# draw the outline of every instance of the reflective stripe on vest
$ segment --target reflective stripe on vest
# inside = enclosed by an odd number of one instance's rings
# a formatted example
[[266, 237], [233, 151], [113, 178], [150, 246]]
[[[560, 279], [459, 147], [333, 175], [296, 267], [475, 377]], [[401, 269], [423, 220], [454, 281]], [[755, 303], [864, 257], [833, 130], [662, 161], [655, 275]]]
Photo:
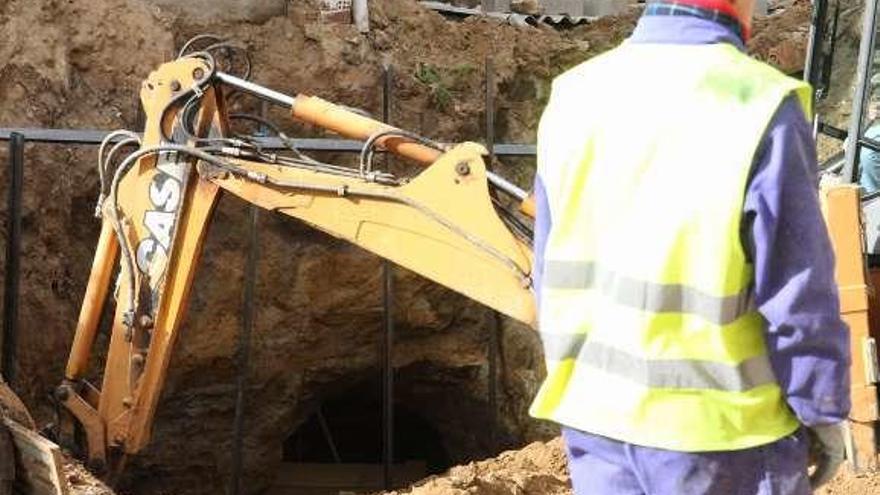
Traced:
[[598, 267], [593, 262], [573, 261], [566, 262], [549, 260], [545, 263], [541, 286], [551, 289], [597, 289], [619, 304], [656, 313], [669, 312], [689, 313], [699, 315], [709, 321], [722, 325], [733, 322], [753, 310], [752, 305], [751, 291], [749, 287], [740, 293], [722, 297], [714, 296], [680, 284], [658, 284], [636, 280]]
[[554, 81], [553, 92], [538, 131], [538, 170], [548, 195], [551, 217], [541, 276], [539, 322], [549, 372], [529, 412], [581, 430], [640, 445], [683, 451], [735, 450], [770, 443], [795, 430], [799, 424], [785, 403], [767, 354], [762, 321], [752, 302], [753, 273], [740, 241], [743, 200], [752, 163], [764, 133], [776, 110], [787, 95], [796, 94], [806, 115], [810, 115], [810, 88], [724, 44], [695, 46], [626, 44], [576, 67]]
[[764, 385], [775, 383], [775, 377], [766, 355], [755, 356], [735, 365], [701, 360], [677, 359], [646, 359], [597, 342], [587, 341], [586, 335], [552, 335], [544, 333], [542, 337], [546, 359], [553, 361], [576, 359], [579, 365], [590, 367], [630, 380], [646, 387], [657, 388], [711, 390], [738, 392], [745, 391]]

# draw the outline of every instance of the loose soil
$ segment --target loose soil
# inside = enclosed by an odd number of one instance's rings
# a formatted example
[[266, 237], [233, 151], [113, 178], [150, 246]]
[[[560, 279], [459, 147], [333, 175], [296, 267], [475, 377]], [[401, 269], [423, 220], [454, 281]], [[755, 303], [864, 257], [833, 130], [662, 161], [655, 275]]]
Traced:
[[[443, 475], [426, 479], [405, 490], [387, 492], [383, 495], [572, 495], [561, 436], [548, 442], [535, 442], [519, 450], [506, 452], [493, 459], [471, 463], [453, 468]], [[880, 492], [880, 473], [869, 473], [857, 476], [843, 470], [829, 484], [816, 491], [815, 495], [873, 495]]]

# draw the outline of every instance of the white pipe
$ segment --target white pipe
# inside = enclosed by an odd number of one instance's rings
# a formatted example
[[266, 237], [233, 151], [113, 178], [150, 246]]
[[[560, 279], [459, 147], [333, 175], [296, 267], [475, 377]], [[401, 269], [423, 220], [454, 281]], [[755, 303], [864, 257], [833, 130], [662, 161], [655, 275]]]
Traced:
[[352, 13], [355, 24], [360, 33], [366, 33], [370, 32], [369, 17], [368, 0], [352, 0]]
[[295, 97], [289, 96], [232, 75], [218, 71], [215, 76], [225, 84], [245, 92], [280, 105], [292, 108], [296, 101]]

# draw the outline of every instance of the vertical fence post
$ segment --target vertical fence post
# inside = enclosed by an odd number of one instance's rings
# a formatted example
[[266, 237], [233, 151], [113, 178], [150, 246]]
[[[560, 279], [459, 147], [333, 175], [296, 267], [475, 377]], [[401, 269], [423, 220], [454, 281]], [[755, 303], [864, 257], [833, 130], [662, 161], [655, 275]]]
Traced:
[[[489, 329], [488, 350], [488, 400], [489, 432], [490, 449], [494, 452], [498, 445], [497, 436], [497, 364], [498, 332], [500, 328], [501, 318], [497, 312], [493, 311], [492, 324]], [[493, 170], [495, 155], [495, 115], [494, 64], [492, 58], [488, 56], [485, 61], [485, 103], [486, 125], [486, 143], [489, 153], [487, 160], [487, 169]]]
[[22, 220], [23, 172], [25, 137], [19, 133], [11, 133], [9, 144], [9, 162], [7, 222], [7, 244], [5, 266], [4, 306], [3, 323], [2, 360], [2, 373], [7, 383], [12, 387], [15, 383], [16, 372], [17, 345], [19, 330], [18, 319], [19, 301], [20, 267], [21, 225]]
[[[393, 483], [392, 469], [394, 452], [393, 448], [394, 442], [394, 387], [393, 349], [394, 339], [394, 300], [393, 285], [394, 265], [385, 259], [382, 266], [383, 270], [383, 343], [382, 347], [383, 363], [383, 486], [386, 491], [392, 489]], [[392, 68], [386, 64], [383, 68], [383, 121], [387, 123], [390, 119], [392, 75]]]
[[[248, 239], [248, 248], [245, 267], [242, 310], [242, 326], [237, 345], [237, 369], [234, 426], [234, 441], [232, 455], [232, 471], [230, 491], [231, 495], [240, 495], [242, 491], [241, 483], [242, 479], [244, 458], [243, 453], [244, 448], [245, 418], [244, 410], [245, 406], [245, 396], [251, 348], [251, 340], [255, 319], [255, 308], [254, 304], [256, 285], [259, 244], [258, 228], [259, 220], [259, 207], [253, 204], [249, 206]], [[261, 116], [265, 117], [268, 110], [268, 105], [264, 102], [261, 107]], [[265, 135], [268, 130], [261, 124], [258, 134]]]
[[853, 97], [853, 105], [848, 134], [849, 138], [846, 142], [845, 151], [845, 163], [841, 175], [847, 183], [857, 183], [859, 178], [858, 159], [862, 147], [861, 143], [865, 117], [864, 110], [871, 95], [871, 79], [873, 70], [875, 48], [877, 15], [880, 10], [880, 0], [866, 0], [863, 18], [862, 36], [860, 42], [857, 70], [857, 83]]
[[259, 208], [252, 204], [249, 208], [248, 249], [244, 278], [242, 326], [237, 345], [237, 368], [234, 427], [234, 441], [232, 455], [232, 474], [230, 491], [232, 495], [240, 495], [243, 469], [244, 428], [244, 418], [245, 395], [249, 365], [251, 336], [253, 329], [255, 316], [254, 303], [256, 276], [256, 268], [258, 256], [258, 230]]

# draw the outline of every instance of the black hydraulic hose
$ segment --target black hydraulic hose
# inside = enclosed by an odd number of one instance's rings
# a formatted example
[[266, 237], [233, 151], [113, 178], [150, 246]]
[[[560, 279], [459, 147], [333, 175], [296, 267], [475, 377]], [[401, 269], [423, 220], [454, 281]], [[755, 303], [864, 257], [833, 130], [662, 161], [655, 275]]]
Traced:
[[202, 33], [194, 36], [185, 42], [181, 48], [178, 54], [177, 58], [181, 58], [185, 56], [188, 49], [196, 42], [205, 39], [209, 39], [216, 43], [225, 39], [221, 36], [209, 33]]
[[260, 116], [246, 113], [233, 113], [228, 115], [230, 120], [246, 120], [260, 124], [270, 129], [285, 145], [289, 149], [297, 155], [301, 160], [310, 161], [316, 164], [321, 163], [306, 155], [299, 150], [288, 136], [273, 122]]
[[[252, 72], [252, 62], [247, 48], [239, 44], [231, 42], [220, 42], [208, 46], [203, 49], [203, 51], [210, 52], [221, 49], [228, 49], [231, 51], [237, 51], [242, 53], [242, 57], [245, 62], [245, 67], [243, 73], [239, 77], [245, 80], [250, 80]], [[230, 61], [230, 71], [232, 69]], [[231, 62], [232, 57], [229, 58]]]
[[241, 52], [245, 63], [245, 68], [244, 73], [241, 78], [247, 80], [249, 79], [252, 71], [252, 62], [249, 52], [245, 46], [239, 43], [231, 42], [219, 35], [208, 33], [203, 33], [195, 36], [186, 41], [178, 53], [178, 59], [186, 56], [189, 48], [193, 46], [196, 42], [209, 39], [211, 43], [197, 51], [210, 52], [224, 48]]
[[[188, 146], [175, 144], [165, 144], [140, 149], [129, 155], [123, 160], [117, 168], [112, 181], [108, 198], [111, 206], [110, 217], [120, 248], [121, 255], [124, 260], [129, 282], [128, 286], [129, 310], [133, 314], [136, 303], [136, 278], [135, 274], [136, 266], [132, 249], [124, 232], [122, 222], [119, 216], [118, 203], [118, 187], [123, 177], [139, 158], [150, 155], [168, 151], [185, 153], [207, 161], [217, 161], [215, 157], [203, 151]], [[131, 319], [126, 323], [132, 323]]]
[[359, 161], [359, 169], [362, 175], [366, 176], [372, 169], [372, 159], [377, 141], [383, 137], [392, 136], [397, 136], [412, 140], [416, 142], [435, 149], [439, 151], [444, 151], [444, 148], [439, 144], [429, 139], [411, 132], [400, 129], [387, 129], [373, 134], [366, 140], [362, 148]]
[[207, 63], [208, 67], [207, 73], [201, 81], [196, 82], [196, 86], [181, 92], [171, 98], [171, 99], [161, 112], [158, 124], [160, 127], [160, 132], [164, 140], [170, 142], [174, 141], [165, 132], [163, 124], [164, 118], [168, 111], [186, 98], [190, 98], [194, 95], [200, 98], [205, 86], [207, 86], [213, 78], [216, 73], [216, 65], [213, 57], [210, 53], [204, 52], [196, 52], [186, 56], [189, 58], [201, 58]]
[[[141, 141], [140, 136], [130, 131], [124, 130], [118, 130], [110, 133], [102, 140], [98, 152], [99, 192], [99, 196], [96, 207], [95, 215], [100, 219], [101, 213], [101, 208], [106, 195], [107, 189], [106, 176], [108, 172], [108, 165], [112, 162], [112, 158], [118, 150], [127, 145], [137, 144], [139, 146]], [[107, 145], [117, 137], [124, 137], [114, 145], [105, 157], [105, 150]]]

